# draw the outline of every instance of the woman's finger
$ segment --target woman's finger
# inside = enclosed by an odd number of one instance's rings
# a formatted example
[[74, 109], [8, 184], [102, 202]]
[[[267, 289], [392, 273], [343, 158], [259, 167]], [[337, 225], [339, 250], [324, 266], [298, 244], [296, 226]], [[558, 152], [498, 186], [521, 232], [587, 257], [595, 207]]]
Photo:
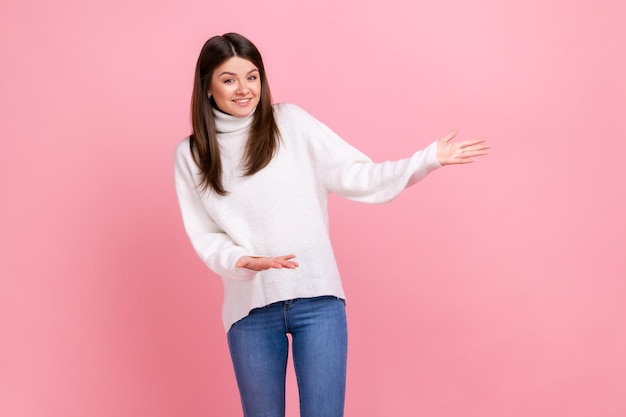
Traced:
[[441, 140], [447, 143], [448, 142], [454, 138], [457, 134], [457, 130], [455, 129], [451, 130], [446, 136], [444, 136]]
[[486, 139], [479, 138], [481, 139], [468, 140], [460, 142], [459, 141], [460, 148], [464, 149], [468, 147], [476, 146], [477, 145], [484, 144], [486, 141]]

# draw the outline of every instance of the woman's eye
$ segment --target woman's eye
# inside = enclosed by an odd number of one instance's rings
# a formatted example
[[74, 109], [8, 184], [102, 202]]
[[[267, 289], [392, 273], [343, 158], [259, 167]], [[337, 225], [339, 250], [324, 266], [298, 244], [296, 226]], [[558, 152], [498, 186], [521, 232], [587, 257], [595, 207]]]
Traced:
[[248, 78], [249, 81], [253, 81], [257, 79], [258, 77], [255, 75], [253, 75]]
[[232, 83], [235, 81], [232, 79], [228, 79], [224, 80], [224, 83]]

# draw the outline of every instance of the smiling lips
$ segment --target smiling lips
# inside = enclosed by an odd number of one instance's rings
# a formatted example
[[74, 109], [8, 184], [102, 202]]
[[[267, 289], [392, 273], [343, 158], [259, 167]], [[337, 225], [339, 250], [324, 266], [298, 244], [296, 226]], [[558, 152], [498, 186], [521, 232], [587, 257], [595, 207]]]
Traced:
[[246, 104], [250, 102], [252, 98], [247, 98], [243, 99], [239, 99], [233, 100], [235, 103], [240, 104]]

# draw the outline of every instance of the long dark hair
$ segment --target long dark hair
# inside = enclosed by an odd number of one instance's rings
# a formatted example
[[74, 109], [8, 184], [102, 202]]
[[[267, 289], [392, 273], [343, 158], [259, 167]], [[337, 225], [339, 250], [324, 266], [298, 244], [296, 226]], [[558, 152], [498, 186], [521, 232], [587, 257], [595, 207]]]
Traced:
[[279, 144], [279, 131], [273, 116], [271, 95], [261, 55], [255, 45], [242, 35], [235, 33], [227, 33], [221, 36], [215, 36], [206, 41], [200, 53], [196, 66], [191, 104], [191, 113], [192, 133], [190, 137], [190, 144], [193, 157], [201, 172], [202, 179], [201, 186], [203, 190], [210, 188], [223, 197], [229, 192], [222, 185], [222, 170], [213, 112], [213, 101], [207, 94], [212, 78], [214, 70], [229, 58], [236, 56], [250, 61], [259, 69], [261, 88], [260, 100], [254, 113], [250, 136], [247, 141], [244, 159], [245, 176], [252, 175], [268, 165], [275, 154]]

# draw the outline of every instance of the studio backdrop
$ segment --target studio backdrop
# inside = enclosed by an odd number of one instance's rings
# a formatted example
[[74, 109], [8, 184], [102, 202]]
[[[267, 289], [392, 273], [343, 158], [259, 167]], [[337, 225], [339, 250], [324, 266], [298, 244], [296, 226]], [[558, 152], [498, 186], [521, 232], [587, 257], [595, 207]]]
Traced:
[[[626, 414], [626, 167], [625, 3], [617, 0], [336, 1], [76, 0], [4, 0], [0, 6], [0, 410], [2, 417], [186, 417], [242, 415], [220, 315], [223, 285], [195, 254], [183, 229], [173, 184], [173, 154], [176, 144], [190, 133], [189, 108], [195, 60], [208, 37], [234, 30], [250, 38], [262, 52], [275, 102], [292, 102], [302, 107], [377, 162], [406, 157], [456, 128], [460, 139], [487, 137], [493, 149], [476, 164], [441, 168], [389, 204], [372, 206], [330, 198], [331, 236], [346, 290], [350, 340], [346, 416], [519, 417], [620, 417]], [[288, 369], [288, 417], [299, 415], [293, 369]]]

